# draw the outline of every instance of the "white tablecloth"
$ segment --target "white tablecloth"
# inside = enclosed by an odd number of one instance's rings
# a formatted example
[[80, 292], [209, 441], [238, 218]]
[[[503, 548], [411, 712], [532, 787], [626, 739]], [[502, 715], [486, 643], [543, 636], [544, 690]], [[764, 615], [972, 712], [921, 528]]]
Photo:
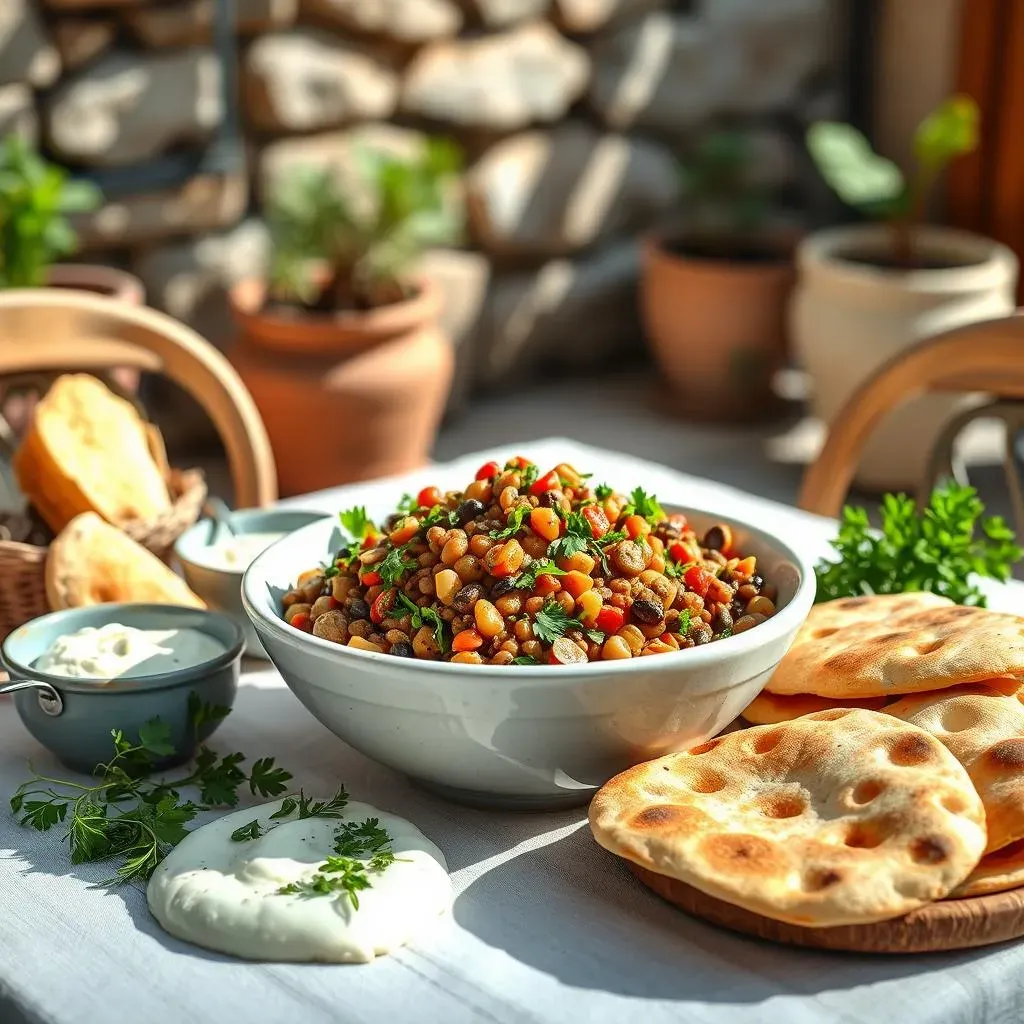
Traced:
[[[330, 793], [343, 781], [355, 797], [410, 818], [445, 852], [458, 894], [453, 913], [427, 941], [366, 966], [266, 965], [237, 962], [187, 945], [164, 935], [148, 914], [142, 887], [94, 888], [109, 872], [107, 865], [70, 866], [57, 828], [46, 834], [20, 829], [6, 811], [6, 797], [27, 775], [27, 757], [41, 770], [58, 768], [22, 728], [10, 703], [0, 705], [0, 1017], [0, 1024], [168, 1024], [394, 1022], [512, 1024], [523, 1022], [749, 1024], [851, 1024], [904, 1021], [908, 1024], [1017, 1024], [1024, 1019], [1024, 948], [1009, 946], [959, 954], [882, 958], [808, 952], [754, 942], [697, 922], [659, 900], [591, 840], [583, 810], [546, 814], [491, 813], [454, 806], [415, 789], [405, 779], [359, 755], [333, 737], [291, 696], [273, 669], [251, 662], [235, 710], [214, 739], [216, 749], [275, 755], [308, 792]], [[616, 485], [642, 483], [664, 500], [706, 506], [757, 521], [766, 529], [825, 552], [830, 523], [729, 489], [566, 441], [551, 440], [522, 451], [545, 466], [565, 459]], [[397, 493], [430, 482], [464, 482], [490, 452], [401, 480], [349, 487], [291, 503], [332, 509], [365, 503], [373, 513], [387, 511]], [[1024, 587], [997, 588], [993, 605], [1024, 609]]]

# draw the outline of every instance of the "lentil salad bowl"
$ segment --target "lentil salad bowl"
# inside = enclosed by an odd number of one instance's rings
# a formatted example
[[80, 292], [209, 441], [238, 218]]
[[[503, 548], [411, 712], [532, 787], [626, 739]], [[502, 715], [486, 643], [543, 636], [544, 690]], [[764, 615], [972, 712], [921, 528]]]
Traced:
[[721, 730], [755, 697], [792, 641], [814, 598], [814, 576], [807, 558], [757, 527], [701, 510], [666, 507], [639, 488], [622, 495], [563, 464], [543, 475], [525, 459], [484, 466], [466, 488], [424, 488], [375, 525], [361, 507], [342, 513], [339, 528], [324, 520], [275, 543], [252, 564], [243, 582], [243, 603], [269, 654], [290, 687], [319, 720], [356, 749], [453, 798], [476, 804], [531, 808], [583, 803], [608, 778], [635, 763], [701, 742]]

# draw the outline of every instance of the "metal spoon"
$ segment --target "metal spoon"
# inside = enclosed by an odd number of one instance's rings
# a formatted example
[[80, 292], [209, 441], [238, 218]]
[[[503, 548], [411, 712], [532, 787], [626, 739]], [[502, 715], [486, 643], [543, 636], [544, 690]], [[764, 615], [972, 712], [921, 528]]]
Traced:
[[208, 496], [204, 508], [204, 514], [213, 521], [214, 526], [210, 541], [211, 545], [219, 539], [222, 531], [228, 536], [235, 536], [237, 532], [232, 521], [232, 513], [228, 506], [219, 498], [212, 496]]

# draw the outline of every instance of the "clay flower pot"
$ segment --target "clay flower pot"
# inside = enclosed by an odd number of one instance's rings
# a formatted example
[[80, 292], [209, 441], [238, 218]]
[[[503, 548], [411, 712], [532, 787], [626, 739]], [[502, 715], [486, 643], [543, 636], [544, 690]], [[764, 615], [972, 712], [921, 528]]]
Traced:
[[640, 291], [642, 317], [646, 334], [660, 369], [684, 415], [712, 420], [760, 419], [775, 412], [779, 403], [771, 388], [772, 377], [785, 360], [785, 310], [794, 275], [785, 243], [751, 245], [737, 252], [739, 259], [721, 258], [670, 239], [649, 238], [644, 245]]
[[[915, 249], [922, 266], [908, 270], [891, 267], [891, 235], [885, 224], [835, 228], [815, 233], [801, 243], [797, 255], [799, 280], [790, 309], [794, 350], [811, 378], [813, 412], [826, 423], [832, 422], [854, 390], [887, 360], [930, 335], [974, 322], [1006, 315], [1016, 307], [1017, 258], [1007, 247], [984, 237], [948, 228], [922, 227], [916, 232]], [[875, 491], [916, 490], [927, 467], [928, 457], [946, 421], [979, 397], [935, 394], [918, 397], [890, 413], [876, 429], [866, 445], [856, 477], [859, 487]]]
[[261, 281], [243, 281], [228, 296], [240, 335], [227, 354], [260, 408], [274, 452], [282, 495], [304, 493], [354, 481], [405, 472], [425, 464], [442, 415], [452, 379], [454, 360], [451, 344], [436, 322], [441, 300], [436, 284], [423, 278], [409, 300], [367, 311], [319, 315], [294, 308], [264, 307], [265, 287]]

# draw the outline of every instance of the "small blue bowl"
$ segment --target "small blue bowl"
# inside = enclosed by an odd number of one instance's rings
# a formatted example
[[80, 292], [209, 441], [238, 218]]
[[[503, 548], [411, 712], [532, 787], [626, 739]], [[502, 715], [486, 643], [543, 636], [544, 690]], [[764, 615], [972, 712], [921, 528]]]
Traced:
[[[246, 643], [246, 654], [265, 659], [267, 655], [243, 607], [241, 597], [241, 583], [247, 564], [234, 569], [209, 564], [208, 560], [217, 547], [231, 537], [213, 519], [203, 519], [184, 533], [175, 544], [175, 554], [181, 565], [186, 581], [194, 592], [210, 607], [221, 611], [228, 615], [242, 628]], [[279, 533], [282, 538], [302, 527], [325, 518], [332, 518], [329, 513], [279, 508], [275, 509], [251, 509], [233, 512], [231, 516], [232, 527], [237, 535]]]
[[[160, 604], [106, 604], [54, 612], [32, 620], [10, 633], [0, 646], [0, 657], [12, 680], [0, 693], [11, 693], [20, 716], [28, 731], [63, 763], [74, 770], [89, 772], [114, 754], [111, 731], [119, 728], [130, 741], [138, 739], [140, 727], [157, 717], [170, 728], [170, 742], [175, 754], [155, 761], [155, 767], [167, 767], [189, 760], [200, 743], [213, 733], [221, 719], [205, 720], [196, 727], [192, 719], [195, 702], [230, 709], [236, 696], [244, 640], [241, 629], [230, 617], [215, 612]], [[140, 629], [194, 628], [207, 634], [224, 646], [224, 652], [203, 662], [164, 673], [135, 676], [128, 674], [102, 683], [52, 674], [32, 666], [56, 639], [87, 626], [98, 627], [115, 622]]]

